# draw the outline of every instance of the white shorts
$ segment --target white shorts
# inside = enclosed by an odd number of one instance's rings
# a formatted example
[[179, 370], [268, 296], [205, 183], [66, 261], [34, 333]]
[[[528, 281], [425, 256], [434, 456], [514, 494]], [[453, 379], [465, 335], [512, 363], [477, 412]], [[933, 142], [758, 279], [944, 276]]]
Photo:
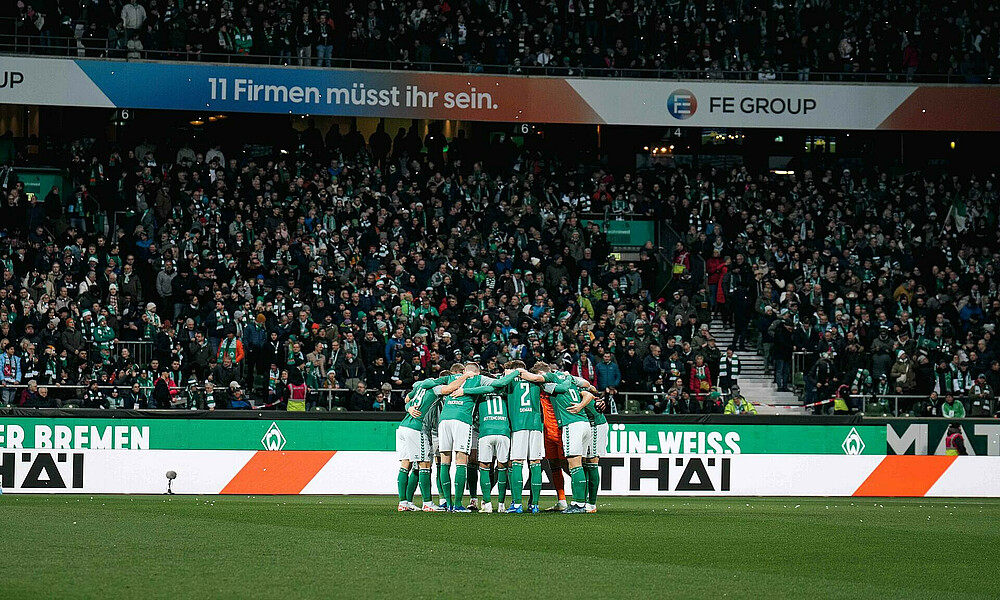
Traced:
[[607, 450], [609, 438], [609, 425], [606, 423], [592, 426], [592, 439], [591, 444], [586, 453], [585, 458], [603, 457], [607, 455]]
[[500, 463], [505, 463], [509, 461], [510, 457], [510, 450], [511, 442], [509, 437], [501, 435], [487, 435], [479, 439], [478, 444], [478, 462], [491, 463], [495, 459]]
[[588, 449], [592, 445], [593, 433], [593, 429], [590, 422], [574, 421], [561, 428], [563, 450], [566, 457], [583, 456]]
[[433, 454], [433, 450], [429, 439], [423, 431], [419, 431], [406, 427], [398, 427], [396, 434], [396, 449], [398, 454], [399, 460], [408, 460], [414, 462], [428, 462], [432, 460]]
[[442, 453], [459, 452], [469, 454], [472, 447], [472, 438], [473, 434], [471, 425], [458, 420], [443, 420], [439, 425], [439, 451]]
[[522, 430], [512, 432], [511, 445], [511, 458], [516, 461], [531, 460], [541, 460], [544, 456], [544, 435], [542, 430]]

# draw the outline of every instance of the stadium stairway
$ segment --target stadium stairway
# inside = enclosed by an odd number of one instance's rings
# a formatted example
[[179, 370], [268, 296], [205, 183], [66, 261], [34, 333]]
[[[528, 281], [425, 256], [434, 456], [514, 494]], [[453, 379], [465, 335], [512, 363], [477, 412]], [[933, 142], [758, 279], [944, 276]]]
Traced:
[[[792, 392], [777, 392], [771, 373], [766, 375], [764, 358], [750, 347], [745, 351], [735, 350], [740, 360], [741, 370], [738, 380], [738, 384], [743, 395], [756, 406], [759, 414], [779, 415], [795, 415], [806, 414], [797, 395]], [[723, 352], [731, 345], [734, 335], [734, 329], [724, 327], [721, 321], [713, 319], [709, 326], [711, 335], [716, 339], [717, 345]]]

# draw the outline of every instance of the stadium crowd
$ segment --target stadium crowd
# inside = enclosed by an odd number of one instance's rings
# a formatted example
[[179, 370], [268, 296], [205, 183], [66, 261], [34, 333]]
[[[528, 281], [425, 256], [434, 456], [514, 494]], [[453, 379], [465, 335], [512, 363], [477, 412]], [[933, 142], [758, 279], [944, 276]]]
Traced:
[[331, 66], [341, 59], [374, 61], [364, 66], [379, 67], [376, 61], [394, 61], [393, 68], [428, 68], [420, 64], [438, 63], [433, 69], [479, 71], [491, 66], [501, 66], [500, 72], [544, 72], [552, 74], [635, 75], [642, 70], [709, 78], [736, 77], [766, 80], [778, 78], [807, 80], [822, 72], [825, 79], [886, 74], [910, 79], [947, 75], [971, 82], [994, 82], [1000, 49], [996, 6], [988, 3], [882, 3], [875, 5], [819, 0], [763, 4], [706, 0], [633, 1], [575, 0], [536, 2], [450, 2], [446, 0], [408, 0], [400, 2], [286, 2], [139, 0], [99, 2], [70, 2], [66, 0], [19, 0], [5, 5], [11, 31], [5, 44], [16, 49], [77, 55], [196, 60], [211, 54], [252, 58], [269, 56], [300, 65]]
[[[192, 148], [189, 144], [110, 147], [85, 138], [54, 150], [73, 180], [73, 189], [29, 197], [14, 173], [7, 177], [0, 213], [0, 335], [5, 404], [43, 407], [81, 398], [75, 389], [40, 390], [57, 384], [90, 386], [81, 399], [84, 406], [286, 407], [292, 389], [341, 390], [330, 401], [352, 410], [399, 409], [402, 390], [456, 362], [478, 362], [492, 374], [507, 360], [544, 361], [593, 382], [613, 407], [618, 391], [647, 391], [642, 408], [667, 413], [719, 413], [738, 376], [738, 352], [759, 351], [769, 359], [779, 390], [793, 384], [792, 362], [803, 374], [806, 403], [830, 399], [843, 384], [856, 395], [837, 409], [867, 410], [863, 397], [894, 410], [886, 396], [906, 395], [899, 410], [927, 414], [993, 414], [1000, 385], [997, 194], [996, 174], [808, 172], [789, 177], [732, 169], [668, 167], [625, 173], [559, 164], [498, 138], [489, 146], [472, 145], [461, 133], [449, 143], [435, 126], [423, 139], [413, 127], [391, 139], [381, 126], [367, 141], [356, 131], [306, 129], [292, 154], [245, 160], [223, 144]], [[675, 248], [645, 244], [636, 261], [617, 262], [602, 229], [582, 216], [595, 213], [617, 219], [628, 215], [668, 222], [679, 235]], [[720, 348], [708, 329], [712, 318], [736, 329], [732, 348]]]

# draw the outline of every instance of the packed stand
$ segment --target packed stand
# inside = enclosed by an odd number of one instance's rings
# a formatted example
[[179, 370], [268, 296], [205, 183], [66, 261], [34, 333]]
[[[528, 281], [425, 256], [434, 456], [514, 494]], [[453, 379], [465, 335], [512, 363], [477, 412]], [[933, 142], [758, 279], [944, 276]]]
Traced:
[[[448, 141], [435, 126], [423, 140], [414, 127], [392, 137], [380, 127], [367, 141], [358, 131], [322, 133], [312, 125], [297, 139], [299, 151], [273, 159], [227, 159], [225, 146], [104, 148], [84, 139], [55, 150], [74, 180], [74, 192], [28, 198], [14, 175], [6, 178], [0, 319], [1, 366], [6, 384], [95, 386], [81, 395], [85, 406], [291, 407], [336, 405], [356, 410], [399, 408], [400, 389], [457, 361], [477, 361], [492, 373], [507, 359], [544, 360], [590, 380], [616, 400], [608, 405], [670, 413], [744, 412], [738, 389], [739, 353], [757, 349], [770, 360], [779, 389], [794, 385], [793, 362], [809, 405], [839, 396], [838, 410], [896, 409], [924, 414], [993, 414], [1000, 379], [995, 325], [1000, 316], [996, 274], [998, 240], [996, 176], [806, 172], [800, 178], [683, 167], [624, 173], [566, 165], [514, 147], [503, 137], [481, 146], [460, 135]], [[682, 239], [666, 250], [647, 243], [636, 261], [616, 262], [603, 230], [581, 217], [626, 214], [668, 222]], [[76, 388], [53, 392], [7, 387], [3, 401], [13, 405], [50, 405], [82, 399]], [[735, 330], [732, 348], [719, 348], [707, 325], [715, 318]]]
[[797, 177], [756, 176], [741, 168], [725, 174], [715, 170], [683, 181], [692, 186], [670, 216], [676, 228], [685, 231], [688, 250], [706, 259], [707, 282], [715, 292], [710, 298], [724, 319], [735, 327], [735, 340], [756, 339], [774, 374], [777, 389], [786, 391], [793, 385], [803, 388], [803, 401], [816, 411], [886, 413], [956, 418], [1000, 416], [996, 400], [1000, 387], [1000, 348], [995, 329], [1000, 320], [998, 203], [996, 174], [962, 176], [947, 172], [920, 172], [891, 176], [882, 172], [805, 172]]
[[[51, 153], [72, 174], [74, 190], [28, 197], [14, 171], [8, 178], [2, 216], [0, 327], [5, 405], [26, 406], [241, 408], [259, 406], [299, 410], [318, 406], [365, 410], [396, 409], [411, 383], [458, 361], [481, 363], [490, 373], [514, 357], [532, 365], [541, 359], [590, 380], [613, 397], [620, 391], [647, 391], [638, 407], [661, 412], [721, 412], [725, 407], [713, 374], [722, 353], [707, 333], [707, 301], [692, 284], [692, 297], [659, 303], [651, 290], [661, 288], [670, 266], [668, 254], [649, 243], [636, 262], [617, 263], [602, 229], [579, 216], [615, 210], [651, 216], [663, 209], [663, 189], [627, 174], [619, 180], [603, 170], [570, 169], [516, 148], [502, 137], [487, 146], [474, 146], [461, 134], [447, 142], [435, 126], [423, 140], [414, 127], [391, 138], [380, 128], [366, 141], [356, 130], [343, 134], [335, 127], [325, 136], [312, 126], [298, 139], [299, 152], [273, 159], [228, 159], [222, 146], [203, 148], [157, 146], [147, 142], [128, 148], [101, 148], [92, 140], [78, 140]], [[691, 282], [690, 272], [678, 272], [677, 281]]]
[[7, 50], [60, 54], [184, 60], [211, 60], [207, 55], [227, 55], [245, 60], [319, 66], [343, 66], [348, 58], [355, 66], [405, 68], [567, 75], [666, 76], [675, 73], [686, 77], [756, 79], [857, 79], [928, 80], [948, 76], [948, 81], [994, 82], [1000, 49], [996, 6], [979, 2], [963, 3], [861, 5], [827, 0], [764, 4], [686, 0], [650, 1], [569, 0], [562, 2], [456, 2], [424, 0], [369, 4], [220, 1], [131, 0], [103, 3], [53, 1], [7, 3]]

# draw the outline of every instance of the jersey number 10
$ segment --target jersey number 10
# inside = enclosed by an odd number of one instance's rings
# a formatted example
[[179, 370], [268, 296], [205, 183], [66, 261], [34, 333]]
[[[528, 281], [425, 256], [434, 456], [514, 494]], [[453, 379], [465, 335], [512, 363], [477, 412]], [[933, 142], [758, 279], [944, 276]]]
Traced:
[[497, 395], [486, 400], [488, 414], [495, 416], [501, 416], [505, 414], [504, 412], [503, 399]]

